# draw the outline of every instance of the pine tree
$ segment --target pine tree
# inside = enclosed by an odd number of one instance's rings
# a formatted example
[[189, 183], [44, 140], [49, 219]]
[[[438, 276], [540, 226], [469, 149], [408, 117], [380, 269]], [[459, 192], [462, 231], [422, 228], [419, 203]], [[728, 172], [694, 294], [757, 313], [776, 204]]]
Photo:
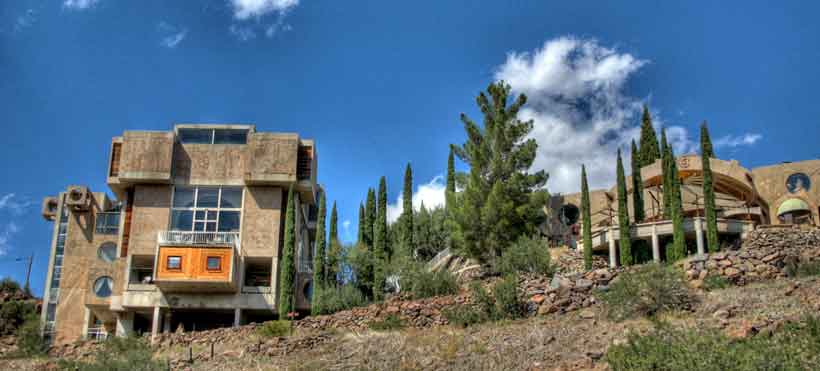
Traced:
[[329, 227], [328, 251], [326, 261], [327, 259], [327, 273], [326, 280], [329, 286], [338, 286], [341, 261], [341, 244], [338, 238], [338, 219], [336, 202], [334, 200], [331, 213]]
[[372, 252], [374, 240], [374, 227], [376, 219], [376, 207], [375, 193], [373, 189], [369, 187], [365, 206], [365, 217], [366, 225], [364, 230], [365, 234], [365, 243]]
[[671, 209], [671, 195], [670, 172], [670, 160], [668, 154], [669, 145], [667, 141], [665, 129], [662, 129], [661, 139], [662, 161], [662, 177], [663, 199], [663, 219], [671, 219], [672, 214]]
[[374, 271], [373, 296], [374, 300], [382, 300], [383, 298], [386, 273], [387, 258], [386, 254], [387, 234], [386, 211], [387, 200], [386, 179], [382, 176], [379, 183], [377, 215], [374, 225], [373, 267]]
[[702, 160], [703, 186], [704, 204], [706, 220], [706, 231], [708, 247], [708, 252], [717, 252], [719, 249], [719, 245], [717, 229], [715, 196], [713, 180], [713, 175], [711, 169], [710, 158], [714, 155], [708, 132], [707, 123], [704, 121], [701, 126], [701, 148]]
[[620, 239], [619, 238], [620, 256], [621, 265], [626, 266], [632, 265], [633, 261], [631, 247], [631, 230], [628, 212], [627, 191], [623, 165], [620, 148], [617, 157], [617, 178], [618, 216]]
[[403, 192], [403, 212], [401, 218], [401, 228], [400, 226], [401, 237], [402, 253], [410, 257], [414, 256], [415, 250], [415, 246], [413, 238], [414, 226], [412, 199], [413, 182], [411, 165], [408, 163], [405, 170]]
[[686, 255], [686, 245], [685, 236], [683, 228], [683, 221], [682, 198], [678, 173], [677, 162], [672, 147], [667, 145], [667, 157], [669, 160], [668, 174], [670, 189], [670, 205], [673, 230], [673, 242], [672, 251], [667, 253], [667, 259], [671, 262], [684, 258]]
[[640, 162], [638, 156], [640, 156], [638, 149], [634, 140], [631, 142], [631, 167], [632, 177], [633, 199], [634, 220], [636, 224], [641, 222], [645, 219], [645, 215], [643, 195], [643, 185]]
[[463, 145], [452, 147], [456, 156], [470, 166], [470, 172], [463, 191], [459, 193], [458, 207], [451, 207], [454, 221], [453, 242], [459, 253], [483, 262], [494, 261], [518, 238], [525, 235], [534, 235], [545, 219], [542, 206], [548, 202], [548, 194], [543, 188], [548, 176], [544, 171], [527, 173], [536, 157], [537, 143], [533, 138], [526, 139], [533, 126], [533, 121], [522, 121], [517, 118], [518, 112], [526, 102], [526, 96], [520, 95], [509, 105], [511, 87], [503, 82], [491, 83], [487, 89], [488, 96], [482, 91], [477, 98], [477, 103], [484, 116], [483, 127], [479, 125], [462, 113], [461, 117], [468, 139]]
[[311, 305], [312, 311], [314, 315], [318, 315], [320, 307], [318, 292], [326, 286], [326, 241], [325, 228], [326, 206], [326, 198], [324, 193], [320, 194], [317, 222], [315, 246], [315, 251], [313, 259], [313, 287]]
[[645, 104], [643, 108], [640, 139], [640, 151], [638, 157], [640, 167], [649, 166], [662, 156], [662, 150], [659, 150], [657, 137], [653, 127], [651, 117], [647, 106]]
[[586, 172], [584, 164], [582, 165], [581, 180], [581, 187], [582, 197], [581, 201], [583, 230], [582, 229], [584, 252], [583, 250], [585, 269], [588, 270], [592, 270], [592, 247], [591, 224], [590, 198]]
[[296, 238], [295, 233], [295, 205], [293, 184], [291, 186], [288, 194], [285, 224], [283, 251], [281, 262], [280, 277], [278, 291], [279, 292], [278, 313], [280, 319], [288, 318], [288, 314], [294, 310], [295, 271], [295, 242]]

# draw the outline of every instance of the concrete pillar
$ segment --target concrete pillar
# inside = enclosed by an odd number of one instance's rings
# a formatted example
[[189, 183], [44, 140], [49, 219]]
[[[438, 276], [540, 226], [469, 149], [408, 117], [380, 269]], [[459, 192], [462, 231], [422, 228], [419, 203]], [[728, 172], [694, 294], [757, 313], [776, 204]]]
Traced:
[[615, 241], [614, 236], [614, 232], [611, 225], [608, 230], [609, 256], [610, 254], [610, 267], [617, 267], [617, 257]]
[[241, 308], [235, 308], [234, 313], [234, 322], [233, 326], [235, 327], [239, 327], [241, 324]]
[[693, 220], [695, 227], [696, 238], [697, 248], [697, 252], [698, 256], [703, 256], [705, 253], [703, 235], [702, 219], [696, 216]]
[[163, 317], [164, 318], [163, 323], [163, 333], [165, 333], [174, 332], [171, 328], [171, 313], [169, 309]]
[[652, 248], [653, 260], [658, 264], [661, 260], [660, 255], [659, 240], [657, 232], [657, 225], [653, 223], [651, 233], [652, 231], [651, 238]]
[[93, 325], [91, 322], [92, 320], [92, 313], [88, 307], [84, 307], [83, 321], [82, 334], [82, 338], [87, 340], [88, 336], [88, 331], [89, 327]]
[[159, 328], [161, 316], [160, 315], [160, 309], [159, 305], [154, 307], [153, 315], [151, 335], [151, 342], [154, 343], [159, 332], [160, 328], [160, 326]]
[[133, 326], [134, 312], [121, 312], [116, 314], [116, 336], [121, 337], [125, 337], [133, 332]]

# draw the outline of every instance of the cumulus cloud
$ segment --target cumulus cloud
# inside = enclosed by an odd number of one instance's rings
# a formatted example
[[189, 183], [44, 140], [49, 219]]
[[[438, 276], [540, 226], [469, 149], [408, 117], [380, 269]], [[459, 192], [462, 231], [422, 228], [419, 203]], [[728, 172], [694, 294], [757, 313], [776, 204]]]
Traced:
[[16, 234], [20, 231], [20, 227], [14, 222], [10, 222], [5, 225], [0, 233], [0, 256], [5, 255], [11, 248], [11, 240], [15, 234]]
[[[263, 33], [268, 39], [274, 36], [280, 31], [290, 31], [293, 27], [285, 22], [286, 15], [299, 4], [299, 0], [231, 0], [234, 18], [237, 22], [229, 27], [229, 32], [242, 41], [247, 41], [256, 38], [257, 33]], [[277, 18], [272, 21], [268, 19], [273, 15]]]
[[160, 22], [157, 26], [157, 30], [162, 36], [160, 41], [160, 45], [170, 49], [174, 48], [184, 40], [187, 35], [188, 30], [185, 28], [177, 27], [165, 22]]
[[[423, 203], [427, 209], [433, 209], [437, 207], [443, 207], [445, 203], [445, 195], [446, 183], [443, 175], [438, 175], [427, 183], [418, 186], [412, 196], [412, 203], [414, 210], [418, 211]], [[394, 203], [387, 205], [387, 219], [388, 223], [392, 223], [396, 221], [403, 212], [403, 195], [401, 192]]]
[[7, 211], [12, 213], [16, 215], [19, 215], [25, 212], [26, 208], [30, 207], [33, 203], [29, 200], [25, 199], [21, 199], [14, 193], [9, 193], [0, 197], [0, 211]]
[[66, 0], [63, 2], [63, 6], [68, 9], [75, 10], [84, 10], [92, 7], [97, 4], [100, 0]]
[[753, 133], [747, 133], [745, 134], [736, 136], [728, 135], [722, 137], [718, 139], [714, 142], [714, 147], [719, 148], [733, 148], [743, 146], [749, 146], [753, 145], [762, 138], [762, 135]]
[[234, 10], [234, 17], [239, 20], [245, 20], [251, 18], [264, 16], [273, 13], [284, 13], [299, 5], [299, 0], [230, 0]]
[[[628, 151], [630, 141], [639, 137], [638, 121], [644, 100], [625, 93], [625, 84], [648, 62], [626, 53], [600, 45], [596, 40], [562, 37], [550, 40], [532, 52], [511, 52], [504, 63], [496, 69], [495, 77], [510, 84], [514, 93], [527, 95], [528, 103], [520, 112], [520, 118], [534, 121], [534, 128], [530, 135], [538, 141], [538, 153], [531, 170], [546, 170], [551, 175], [547, 187], [553, 193], [571, 193], [580, 191], [580, 164], [586, 164], [590, 187], [595, 188], [610, 188], [614, 183], [617, 148], [625, 149], [624, 160], [627, 165], [630, 159]], [[694, 145], [685, 128], [677, 126], [666, 126], [668, 139], [678, 154], [692, 152]], [[656, 111], [652, 120], [657, 128], [664, 123]]]

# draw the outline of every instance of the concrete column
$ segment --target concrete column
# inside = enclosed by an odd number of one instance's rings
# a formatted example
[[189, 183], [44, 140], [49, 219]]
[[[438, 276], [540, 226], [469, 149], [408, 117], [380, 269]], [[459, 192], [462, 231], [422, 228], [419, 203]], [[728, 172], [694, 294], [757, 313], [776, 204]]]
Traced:
[[611, 225], [608, 230], [609, 256], [610, 254], [610, 266], [614, 268], [617, 266], [617, 257], [615, 241], [614, 236], [614, 232]]
[[651, 237], [652, 248], [653, 260], [657, 263], [659, 263], [661, 259], [660, 257], [659, 240], [657, 232], [657, 225], [653, 223], [651, 231], [652, 232]]
[[134, 312], [121, 312], [117, 313], [116, 320], [116, 336], [121, 337], [125, 337], [133, 332], [133, 324]]
[[151, 335], [151, 341], [153, 344], [156, 340], [156, 336], [158, 335], [160, 329], [159, 324], [160, 326], [160, 309], [159, 305], [154, 307], [153, 315]]
[[164, 333], [174, 332], [171, 328], [171, 313], [169, 309], [163, 317], [163, 333]]
[[702, 257], [705, 253], [703, 235], [702, 219], [696, 216], [693, 220], [695, 227], [696, 238], [697, 246], [697, 254]]
[[235, 327], [239, 327], [241, 324], [241, 308], [235, 308], [234, 313], [234, 322], [233, 326]]
[[87, 340], [88, 336], [88, 330], [91, 325], [92, 325], [91, 320], [92, 322], [92, 313], [88, 307], [84, 307], [83, 321], [82, 334], [82, 338]]

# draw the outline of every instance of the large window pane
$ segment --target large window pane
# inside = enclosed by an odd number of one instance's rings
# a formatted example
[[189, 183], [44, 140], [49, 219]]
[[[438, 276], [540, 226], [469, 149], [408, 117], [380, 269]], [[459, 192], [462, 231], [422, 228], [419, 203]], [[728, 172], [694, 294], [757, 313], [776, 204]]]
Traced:
[[219, 217], [219, 231], [224, 232], [239, 231], [240, 223], [240, 212], [236, 211], [221, 211]]
[[247, 144], [247, 130], [241, 129], [216, 129], [214, 133], [214, 144]]
[[180, 143], [187, 144], [210, 144], [212, 141], [212, 129], [179, 129], [178, 134], [179, 139]]
[[220, 208], [241, 208], [242, 196], [242, 188], [222, 188], [221, 204]]
[[193, 217], [193, 211], [187, 210], [172, 210], [171, 217], [171, 230], [182, 231], [190, 231], [192, 227]]
[[206, 188], [202, 187], [198, 189], [196, 208], [216, 208], [218, 205], [218, 200], [219, 188]]
[[173, 207], [178, 208], [188, 208], [194, 206], [194, 188], [190, 187], [175, 187], [174, 196]]

